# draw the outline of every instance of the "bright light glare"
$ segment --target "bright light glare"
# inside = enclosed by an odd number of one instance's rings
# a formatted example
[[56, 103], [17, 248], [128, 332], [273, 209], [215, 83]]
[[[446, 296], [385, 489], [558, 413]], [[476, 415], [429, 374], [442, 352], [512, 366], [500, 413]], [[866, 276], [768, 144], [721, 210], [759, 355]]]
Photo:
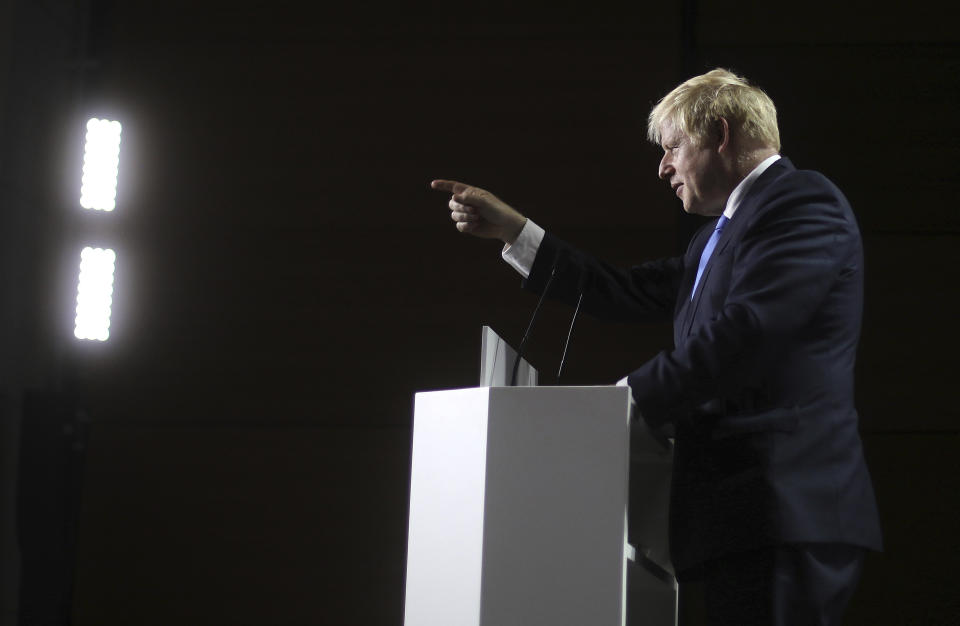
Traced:
[[80, 203], [83, 208], [108, 211], [114, 210], [116, 198], [121, 128], [121, 124], [117, 121], [93, 118], [87, 122], [87, 128], [84, 159]]
[[77, 298], [75, 336], [79, 339], [86, 339], [104, 341], [109, 337], [115, 261], [116, 257], [114, 250], [86, 247], [81, 251], [81, 258]]

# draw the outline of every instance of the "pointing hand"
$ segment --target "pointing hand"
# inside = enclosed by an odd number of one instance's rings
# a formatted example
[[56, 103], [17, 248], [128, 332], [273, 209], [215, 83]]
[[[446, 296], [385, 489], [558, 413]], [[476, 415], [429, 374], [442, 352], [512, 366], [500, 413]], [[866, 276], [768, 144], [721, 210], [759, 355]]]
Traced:
[[483, 189], [455, 181], [447, 180], [433, 180], [431, 184], [431, 188], [451, 193], [451, 198], [448, 204], [451, 211], [451, 217], [459, 231], [483, 238], [499, 239], [507, 244], [513, 244], [526, 222], [525, 217], [491, 193]]

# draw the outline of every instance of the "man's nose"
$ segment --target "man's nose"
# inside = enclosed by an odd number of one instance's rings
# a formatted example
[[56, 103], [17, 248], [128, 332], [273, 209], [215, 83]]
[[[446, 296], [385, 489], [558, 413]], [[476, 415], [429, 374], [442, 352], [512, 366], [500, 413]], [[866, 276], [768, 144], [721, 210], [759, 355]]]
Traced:
[[674, 173], [674, 169], [672, 165], [668, 163], [665, 155], [661, 160], [658, 170], [658, 177], [661, 179], [666, 180]]

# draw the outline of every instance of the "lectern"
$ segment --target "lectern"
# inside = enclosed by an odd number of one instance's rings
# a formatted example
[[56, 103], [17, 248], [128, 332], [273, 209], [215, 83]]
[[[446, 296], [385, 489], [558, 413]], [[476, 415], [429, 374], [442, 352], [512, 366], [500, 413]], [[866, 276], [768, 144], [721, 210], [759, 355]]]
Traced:
[[[666, 512], [670, 462], [669, 443], [654, 439], [638, 421], [631, 432], [629, 388], [605, 387], [486, 387], [417, 393], [415, 404], [404, 626], [655, 626], [676, 624], [676, 588], [666, 556]], [[644, 475], [630, 488], [631, 465]]]

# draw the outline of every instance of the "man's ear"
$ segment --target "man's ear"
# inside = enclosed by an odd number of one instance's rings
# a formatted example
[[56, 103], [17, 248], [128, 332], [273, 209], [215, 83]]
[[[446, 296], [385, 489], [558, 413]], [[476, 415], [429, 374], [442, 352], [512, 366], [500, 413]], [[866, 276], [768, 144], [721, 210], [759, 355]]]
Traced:
[[724, 118], [720, 116], [717, 126], [718, 152], [722, 153], [731, 149], [730, 142], [731, 144], [730, 127], [728, 121]]

